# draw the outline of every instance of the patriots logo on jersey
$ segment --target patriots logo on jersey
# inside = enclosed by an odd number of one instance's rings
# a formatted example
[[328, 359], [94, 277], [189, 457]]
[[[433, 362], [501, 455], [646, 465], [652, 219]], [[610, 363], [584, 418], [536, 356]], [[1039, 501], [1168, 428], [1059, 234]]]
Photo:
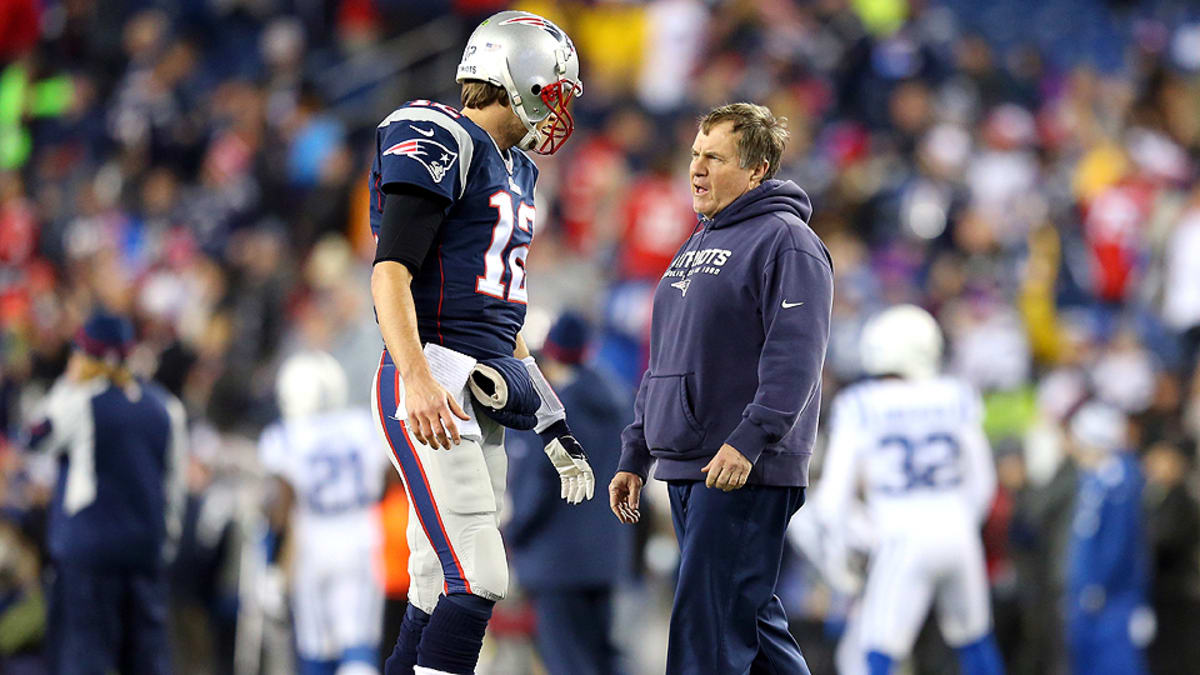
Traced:
[[390, 155], [405, 156], [421, 163], [428, 171], [435, 182], [440, 183], [458, 158], [458, 154], [437, 141], [421, 138], [416, 138], [397, 143], [384, 151], [383, 155]]
[[686, 297], [686, 294], [691, 283], [691, 278], [689, 277], [677, 282], [671, 284], [671, 287], [679, 289], [681, 292], [681, 297]]
[[552, 24], [539, 17], [533, 16], [519, 16], [502, 21], [499, 25], [518, 24], [531, 25], [543, 29], [560, 41], [563, 37], [562, 33]]

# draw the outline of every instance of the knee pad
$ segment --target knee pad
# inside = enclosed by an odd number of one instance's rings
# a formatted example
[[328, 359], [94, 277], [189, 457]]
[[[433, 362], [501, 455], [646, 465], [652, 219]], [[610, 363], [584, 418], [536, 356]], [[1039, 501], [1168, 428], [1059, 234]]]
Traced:
[[506, 597], [509, 580], [509, 574], [504, 546], [499, 530], [492, 523], [488, 523], [476, 532], [469, 568], [464, 570], [472, 593], [492, 601], [497, 601]]
[[423, 579], [411, 578], [409, 590], [407, 596], [408, 606], [419, 610], [427, 615], [431, 614], [436, 606], [438, 596], [441, 592], [441, 579], [440, 574], [435, 577], [431, 576]]

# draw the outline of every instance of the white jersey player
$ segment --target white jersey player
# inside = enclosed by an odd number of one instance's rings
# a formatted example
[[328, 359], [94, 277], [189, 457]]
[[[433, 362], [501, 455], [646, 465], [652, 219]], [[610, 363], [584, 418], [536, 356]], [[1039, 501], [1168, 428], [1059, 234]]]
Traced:
[[383, 591], [375, 568], [381, 530], [374, 507], [382, 492], [387, 460], [369, 411], [346, 407], [347, 379], [339, 364], [327, 352], [305, 351], [290, 357], [282, 367], [276, 384], [283, 420], [265, 430], [259, 443], [262, 464], [286, 484], [290, 500], [289, 529], [291, 553], [292, 601], [297, 646], [302, 674], [370, 675], [377, 672]]
[[889, 673], [893, 662], [906, 658], [931, 605], [935, 606], [943, 638], [958, 651], [965, 674], [999, 673], [1004, 670], [991, 635], [991, 616], [984, 556], [979, 531], [993, 498], [996, 480], [990, 448], [982, 429], [982, 405], [976, 392], [963, 380], [937, 374], [944, 340], [934, 319], [922, 309], [906, 304], [885, 311], [865, 326], [862, 344], [864, 368], [874, 379], [849, 387], [834, 399], [826, 464], [814, 498], [814, 514], [830, 529], [844, 529], [860, 495], [875, 533], [861, 609], [861, 633], [870, 675]]

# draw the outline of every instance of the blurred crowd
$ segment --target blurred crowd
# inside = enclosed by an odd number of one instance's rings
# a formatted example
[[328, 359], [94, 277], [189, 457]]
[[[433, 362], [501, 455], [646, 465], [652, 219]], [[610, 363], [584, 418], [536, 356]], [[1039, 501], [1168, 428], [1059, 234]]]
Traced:
[[[836, 283], [825, 398], [860, 377], [857, 342], [864, 319], [887, 305], [911, 301], [934, 312], [947, 336], [949, 367], [983, 391], [1001, 487], [986, 533], [999, 642], [1014, 673], [1061, 672], [1064, 555], [1077, 479], [1059, 427], [1080, 400], [1096, 397], [1125, 412], [1146, 478], [1142, 499], [1150, 562], [1150, 599], [1161, 619], [1149, 656], [1156, 673], [1187, 662], [1200, 623], [1200, 519], [1195, 443], [1200, 433], [1200, 70], [1200, 11], [1182, 1], [1054, 0], [993, 3], [982, 0], [565, 0], [514, 4], [552, 19], [572, 34], [582, 58], [585, 94], [574, 103], [579, 127], [562, 153], [542, 159], [527, 338], [536, 346], [558, 312], [578, 309], [597, 327], [590, 358], [634, 390], [645, 365], [651, 291], [679, 245], [695, 227], [685, 170], [697, 114], [721, 102], [752, 99], [788, 118], [791, 136], [779, 177], [796, 181], [814, 201], [813, 227], [833, 253]], [[488, 0], [177, 0], [0, 0], [0, 551], [0, 665], [37, 653], [43, 508], [55, 468], [22, 453], [19, 430], [30, 408], [64, 370], [72, 334], [98, 304], [135, 316], [140, 339], [132, 364], [182, 398], [190, 416], [189, 523], [175, 576], [183, 648], [199, 672], [226, 672], [233, 662], [241, 546], [254, 546], [258, 432], [278, 415], [272, 386], [281, 356], [301, 347], [325, 348], [348, 370], [354, 402], [365, 407], [380, 346], [370, 304], [366, 180], [375, 123], [408, 98], [458, 99], [452, 73], [467, 34], [481, 18], [510, 4]], [[842, 620], [837, 600], [798, 555], [784, 585], [797, 634], [815, 671], [823, 673]], [[651, 518], [640, 536], [632, 589], [660, 600], [672, 573], [669, 520]], [[918, 672], [943, 672], [945, 648], [936, 644], [918, 651]], [[662, 644], [631, 648], [652, 661]], [[520, 634], [522, 621], [513, 619], [496, 629]], [[665, 605], [633, 604], [665, 617]]]

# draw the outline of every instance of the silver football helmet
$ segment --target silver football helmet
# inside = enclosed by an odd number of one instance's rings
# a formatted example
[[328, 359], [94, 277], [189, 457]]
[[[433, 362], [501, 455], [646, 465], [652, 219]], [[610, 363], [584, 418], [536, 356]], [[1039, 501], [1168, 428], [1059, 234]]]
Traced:
[[337, 410], [346, 406], [348, 399], [348, 383], [346, 374], [336, 359], [326, 352], [317, 350], [306, 350], [295, 353], [286, 360], [280, 369], [276, 383], [277, 400], [283, 417], [288, 419], [307, 417], [315, 414]]
[[574, 121], [567, 108], [573, 98], [582, 95], [578, 55], [570, 38], [552, 22], [534, 14], [518, 11], [502, 11], [483, 21], [469, 38], [457, 70], [456, 81], [479, 80], [503, 87], [509, 96], [514, 111], [528, 131], [517, 147], [547, 155], [556, 152], [573, 132]]
[[914, 305], [905, 304], [892, 307], [871, 318], [864, 327], [860, 345], [862, 362], [865, 371], [871, 375], [896, 375], [909, 379], [920, 379], [934, 377], [939, 370], [944, 342], [942, 333], [935, 319], [926, 311]]

